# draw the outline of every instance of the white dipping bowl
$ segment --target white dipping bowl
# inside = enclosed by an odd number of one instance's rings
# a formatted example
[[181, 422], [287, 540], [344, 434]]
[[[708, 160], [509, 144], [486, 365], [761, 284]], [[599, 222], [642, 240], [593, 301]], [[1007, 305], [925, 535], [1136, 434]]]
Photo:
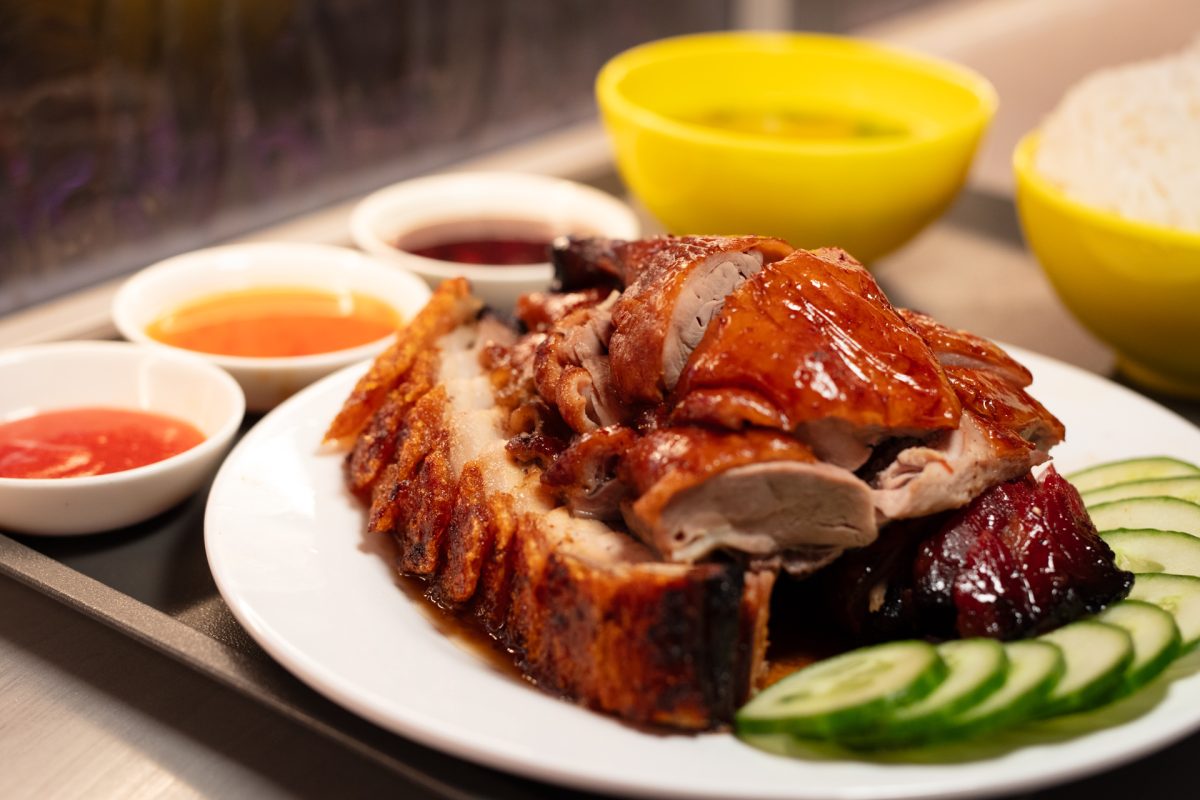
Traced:
[[409, 321], [431, 296], [428, 286], [418, 277], [347, 248], [313, 244], [255, 243], [198, 250], [162, 261], [135, 274], [121, 287], [114, 299], [111, 315], [118, 330], [128, 340], [162, 350], [193, 353], [227, 370], [243, 388], [250, 411], [266, 411], [313, 381], [342, 367], [380, 354], [395, 338], [391, 335], [357, 347], [304, 356], [278, 357], [244, 357], [197, 352], [174, 347], [151, 338], [146, 330], [153, 321], [187, 303], [215, 294], [266, 287], [301, 287], [336, 292], [358, 292], [372, 296], [396, 309], [403, 323]]
[[629, 240], [640, 237], [640, 224], [634, 212], [622, 201], [600, 190], [563, 179], [531, 173], [449, 173], [402, 182], [373, 193], [358, 204], [351, 217], [351, 232], [356, 245], [366, 252], [416, 273], [434, 287], [447, 278], [463, 276], [469, 279], [475, 294], [500, 312], [511, 310], [520, 294], [547, 289], [554, 276], [549, 262], [513, 266], [461, 264], [418, 256], [397, 247], [398, 241], [413, 240], [427, 229], [458, 227], [469, 237], [472, 226], [501, 225], [506, 222], [542, 228], [549, 238], [568, 234], [604, 236]]
[[102, 406], [164, 414], [188, 422], [204, 433], [204, 441], [188, 450], [158, 462], [128, 470], [101, 475], [50, 479], [0, 478], [0, 530], [39, 535], [70, 535], [100, 532], [131, 525], [165, 511], [201, 488], [216, 470], [242, 421], [246, 404], [240, 387], [227, 373], [195, 356], [154, 350], [123, 342], [65, 342], [17, 348], [0, 352], [0, 423], [37, 413], [72, 408]]

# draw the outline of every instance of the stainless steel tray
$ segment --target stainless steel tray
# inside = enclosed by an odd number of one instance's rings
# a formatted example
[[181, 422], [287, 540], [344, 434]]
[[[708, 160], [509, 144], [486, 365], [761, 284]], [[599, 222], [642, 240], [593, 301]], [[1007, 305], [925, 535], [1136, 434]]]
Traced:
[[[207, 568], [203, 542], [204, 491], [165, 514], [137, 526], [99, 536], [76, 538], [25, 537], [0, 534], [0, 572], [113, 628], [119, 632], [260, 703], [270, 713], [282, 715], [328, 739], [332, 747], [346, 748], [395, 771], [400, 794], [454, 798], [477, 797], [512, 798], [582, 797], [587, 795], [510, 776], [433, 751], [390, 733], [346, 711], [311, 690], [276, 664], [239, 626], [220, 597]], [[1187, 796], [1192, 761], [1200, 754], [1200, 735], [1109, 774], [1030, 795], [1040, 797], [1109, 797], [1151, 786], [1166, 787], [1166, 796]], [[968, 191], [936, 227], [954, 235], [957, 248], [968, 235], [982, 246], [1019, 254], [1019, 232], [1009, 200]], [[918, 305], [913, 299], [925, 296], [919, 282], [937, 280], [936, 276], [917, 277], [917, 268], [888, 263], [879, 272], [881, 282], [898, 303]], [[1041, 277], [1024, 265], [1005, 280], [1019, 285]], [[1167, 402], [1193, 421], [1200, 421], [1200, 404]], [[615, 178], [606, 175], [593, 182], [613, 189]], [[990, 335], [1014, 339], [1003, 331], [982, 330]], [[246, 431], [257, 420], [251, 417], [243, 426]], [[926, 303], [924, 307], [937, 314], [942, 310]]]

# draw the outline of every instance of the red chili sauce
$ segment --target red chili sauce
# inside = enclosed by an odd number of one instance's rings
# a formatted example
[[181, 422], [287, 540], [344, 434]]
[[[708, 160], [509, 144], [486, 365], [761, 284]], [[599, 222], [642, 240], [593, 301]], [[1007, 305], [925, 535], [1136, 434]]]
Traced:
[[398, 248], [418, 256], [448, 262], [477, 265], [508, 266], [539, 264], [549, 261], [550, 244], [555, 234], [545, 226], [535, 222], [514, 220], [474, 220], [436, 224], [407, 234], [395, 244]]
[[204, 435], [191, 424], [165, 415], [135, 410], [95, 407], [85, 407], [46, 412], [0, 424], [0, 477], [25, 479], [83, 477], [123, 471], [160, 461], [194, 447], [205, 439]]

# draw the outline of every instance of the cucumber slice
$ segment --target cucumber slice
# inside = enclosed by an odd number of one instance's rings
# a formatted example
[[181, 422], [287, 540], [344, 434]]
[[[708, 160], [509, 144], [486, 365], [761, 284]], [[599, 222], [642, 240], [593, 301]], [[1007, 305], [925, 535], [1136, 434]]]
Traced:
[[1066, 477], [1081, 493], [1104, 486], [1151, 479], [1200, 474], [1200, 467], [1171, 457], [1160, 456], [1137, 458], [1105, 463], [1072, 473]]
[[1136, 481], [1099, 488], [1080, 493], [1086, 507], [1090, 508], [1103, 503], [1138, 497], [1155, 497], [1160, 496], [1171, 497], [1195, 503], [1200, 503], [1200, 474], [1191, 476], [1162, 478]]
[[1180, 652], [1182, 645], [1181, 635], [1172, 615], [1158, 606], [1140, 600], [1125, 600], [1111, 606], [1095, 618], [1099, 621], [1123, 628], [1131, 637], [1135, 656], [1124, 674], [1122, 692], [1128, 693], [1142, 687], [1163, 672]]
[[842, 744], [861, 749], [869, 749], [906, 746], [929, 742], [942, 738], [944, 723], [994, 692], [1004, 683], [1008, 668], [1006, 652], [1002, 644], [994, 639], [976, 638], [945, 642], [936, 648], [948, 667], [946, 678], [931, 693], [920, 699], [897, 708], [865, 734], [843, 739]]
[[1173, 615], [1181, 635], [1184, 649], [1192, 648], [1200, 639], [1200, 578], [1196, 577], [1161, 573], [1157, 574], [1137, 574], [1128, 599], [1145, 601], [1157, 605]]
[[1105, 531], [1101, 536], [1114, 552], [1117, 566], [1122, 569], [1136, 573], [1167, 573], [1200, 577], [1200, 538], [1176, 531], [1142, 530], [1123, 530]]
[[803, 737], [841, 736], [867, 730], [896, 707], [926, 697], [944, 678], [948, 669], [936, 649], [929, 643], [911, 640], [887, 643], [859, 649], [811, 665], [766, 688], [738, 711], [735, 718], [736, 730], [750, 734], [784, 732]]
[[1129, 499], [1100, 504], [1087, 510], [1099, 532], [1119, 529], [1153, 529], [1175, 531], [1200, 537], [1200, 505], [1176, 498], [1164, 497], [1150, 497]]
[[1058, 645], [1062, 651], [1066, 662], [1066, 672], [1038, 709], [1037, 716], [1044, 717], [1083, 711], [1104, 703], [1113, 697], [1121, 686], [1124, 675], [1134, 656], [1132, 638], [1123, 628], [1091, 620], [1083, 620], [1075, 622], [1044, 635], [1039, 639]]
[[1065, 673], [1066, 663], [1060, 647], [1048, 642], [1035, 640], [1024, 640], [1004, 644], [1008, 666], [1004, 682], [997, 691], [944, 723], [942, 733], [945, 738], [964, 738], [1021, 722], [1032, 717]]

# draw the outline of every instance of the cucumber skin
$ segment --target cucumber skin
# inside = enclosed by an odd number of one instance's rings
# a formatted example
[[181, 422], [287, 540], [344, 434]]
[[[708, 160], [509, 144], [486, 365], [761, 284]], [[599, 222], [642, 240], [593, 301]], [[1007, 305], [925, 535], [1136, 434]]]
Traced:
[[[1087, 491], [1137, 480], [1147, 480], [1160, 478], [1185, 476], [1200, 473], [1200, 467], [1176, 458], [1164, 456], [1139, 457], [1103, 463], [1071, 473], [1065, 476], [1081, 493]], [[1121, 470], [1127, 475], [1132, 474], [1138, 477], [1118, 477], [1115, 481], [1102, 478], [1098, 481], [1093, 476], [1111, 473], [1122, 475]]]
[[[1176, 541], [1180, 547], [1196, 550], [1200, 553], [1200, 538], [1183, 532], [1148, 529], [1115, 529], [1102, 532], [1101, 536], [1118, 557], [1119, 562], [1123, 550], [1122, 543], [1127, 541], [1133, 543], [1140, 539], [1152, 537], [1161, 537], [1164, 542]], [[1190, 575], [1194, 577], [1200, 577], [1200, 557], [1194, 572], [1173, 571], [1169, 574]], [[1124, 566], [1118, 563], [1119, 567], [1135, 573], [1148, 574], [1156, 574], [1149, 570], [1139, 570]], [[1165, 568], [1159, 572], [1166, 572]]]
[[[1143, 529], [1167, 529], [1200, 537], [1200, 504], [1194, 503], [1177, 498], [1159, 496], [1151, 497], [1130, 498], [1098, 504], [1086, 509], [1097, 529], [1102, 533], [1112, 530], [1123, 529], [1133, 527]], [[1177, 516], [1170, 526], [1163, 526], [1160, 514], [1154, 514], [1160, 519], [1145, 519], [1136, 515], [1134, 519], [1112, 520], [1105, 519], [1109, 513], [1118, 513], [1123, 508], [1131, 505], [1143, 511], [1148, 508], [1152, 510], [1173, 510], [1187, 517], [1186, 526], [1175, 526], [1180, 520]]]
[[[1135, 670], [1133, 662], [1126, 672], [1117, 696], [1131, 694], [1151, 682], [1169, 667], [1172, 662], [1180, 655], [1184, 648], [1181, 634], [1171, 615], [1154, 604], [1144, 601], [1127, 599], [1117, 605], [1136, 605], [1156, 609], [1170, 618], [1174, 633], [1171, 642], [1152, 659]], [[1103, 611], [1097, 620], [1121, 627], [1117, 622], [1109, 622], [1104, 619], [1105, 614]], [[1111, 605], [1110, 610], [1117, 607]]]
[[862, 750], [888, 749], [929, 744], [946, 739], [947, 723], [967, 709], [976, 705], [1003, 685], [1008, 671], [1007, 660], [1002, 644], [995, 640], [986, 640], [994, 643], [1000, 654], [1000, 669], [996, 670], [972, 692], [963, 695], [934, 714], [915, 719], [896, 719], [894, 715], [886, 716], [877, 721], [876, 728], [869, 733], [839, 738], [838, 743], [851, 749]]
[[1129, 647], [1125, 655], [1083, 688], [1073, 693], [1059, 698], [1047, 697], [1040, 708], [1035, 711], [1036, 718], [1043, 718], [1076, 713], [1092, 709], [1104, 704], [1115, 698], [1121, 690], [1126, 672], [1133, 660], [1133, 650], [1132, 639], [1125, 630], [1114, 625], [1098, 622], [1093, 619], [1085, 619], [1070, 624], [1082, 626], [1102, 626], [1118, 632], [1128, 640]]
[[1091, 508], [1105, 503], [1142, 497], [1171, 497], [1194, 503], [1200, 502], [1200, 473], [1192, 475], [1145, 479], [1096, 488], [1080, 493], [1086, 507]]
[[[1175, 582], [1195, 587], [1195, 591], [1200, 592], [1200, 578], [1192, 576], [1182, 576], [1169, 573], [1144, 573], [1135, 575], [1134, 585], [1128, 599], [1141, 600], [1158, 605], [1154, 600], [1145, 595], [1138, 596], [1138, 586], [1139, 580], [1143, 580], [1143, 585], [1157, 582], [1161, 579], [1171, 582]], [[1183, 640], [1180, 656], [1197, 648], [1200, 643], [1200, 633], [1195, 633], [1188, 639], [1188, 632], [1178, 625]], [[1164, 609], [1174, 616], [1176, 615], [1168, 609]]]
[[[939, 656], [916, 679], [902, 690], [852, 707], [830, 711], [808, 717], [787, 716], [769, 717], [758, 717], [745, 713], [749, 703], [737, 711], [734, 722], [736, 735], [786, 733], [798, 738], [835, 739], [863, 732], [875, 725], [895, 706], [920, 699], [935, 689], [947, 675], [947, 667]], [[937, 654], [932, 645], [928, 645], [930, 650]], [[792, 676], [788, 676], [780, 682], [788, 681]], [[802, 670], [792, 675], [803, 675]]]
[[991, 715], [957, 722], [952, 720], [942, 732], [942, 738], [972, 738], [1002, 728], [1014, 726], [1035, 718], [1047, 698], [1066, 672], [1066, 662], [1061, 650], [1058, 646], [1052, 643], [1034, 639], [1021, 642], [1021, 646], [1028, 645], [1052, 648], [1057, 652], [1056, 666], [1038, 682], [1006, 706], [999, 708]]

